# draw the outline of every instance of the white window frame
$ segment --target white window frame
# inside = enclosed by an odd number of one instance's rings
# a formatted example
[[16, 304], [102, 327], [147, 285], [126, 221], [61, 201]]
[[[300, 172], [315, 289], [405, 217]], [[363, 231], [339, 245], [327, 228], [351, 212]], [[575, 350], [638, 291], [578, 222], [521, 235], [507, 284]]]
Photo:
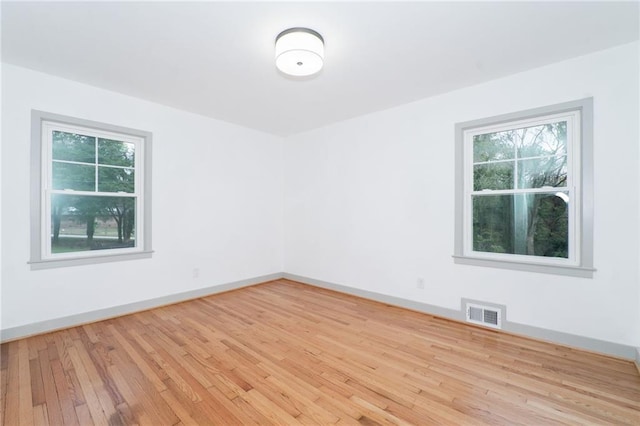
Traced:
[[[593, 263], [593, 104], [592, 97], [587, 99], [456, 124], [456, 186], [454, 263], [592, 278], [594, 270]], [[528, 255], [482, 252], [473, 250], [472, 219], [472, 196], [481, 192], [473, 192], [473, 136], [477, 135], [527, 127], [558, 121], [567, 121], [567, 186], [557, 188], [559, 192], [569, 192], [570, 201], [569, 208], [569, 255], [567, 259]], [[549, 188], [532, 188], [530, 189], [492, 190], [490, 195], [532, 193], [548, 193], [553, 190]]]
[[[152, 256], [151, 241], [151, 150], [152, 134], [149, 132], [34, 110], [32, 114], [31, 210], [31, 258], [29, 262], [32, 270], [146, 258]], [[60, 253], [51, 253], [51, 194], [66, 194], [100, 196], [129, 197], [136, 199], [136, 246], [132, 247]], [[52, 186], [52, 140], [53, 130], [87, 135], [94, 137], [121, 141], [135, 145], [135, 188], [133, 193], [111, 193], [91, 191], [54, 190]]]

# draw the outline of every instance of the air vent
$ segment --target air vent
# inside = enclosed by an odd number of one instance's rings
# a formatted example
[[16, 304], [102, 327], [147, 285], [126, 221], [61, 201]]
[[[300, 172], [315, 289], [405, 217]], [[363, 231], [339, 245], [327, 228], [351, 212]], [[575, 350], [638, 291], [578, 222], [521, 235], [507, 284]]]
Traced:
[[472, 323], [500, 329], [502, 326], [502, 310], [498, 308], [470, 303], [466, 303], [466, 320]]

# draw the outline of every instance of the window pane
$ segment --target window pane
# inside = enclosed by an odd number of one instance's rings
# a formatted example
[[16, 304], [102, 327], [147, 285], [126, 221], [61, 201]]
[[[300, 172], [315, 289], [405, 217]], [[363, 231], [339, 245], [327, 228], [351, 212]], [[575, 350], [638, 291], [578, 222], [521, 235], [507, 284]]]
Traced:
[[514, 147], [517, 147], [518, 158], [524, 158], [546, 156], [557, 156], [566, 155], [566, 141], [567, 121], [562, 121], [538, 126], [526, 127], [498, 132], [477, 135], [473, 136], [474, 163], [509, 159], [514, 158]]
[[568, 209], [569, 197], [566, 191], [552, 193], [532, 194], [498, 195], [477, 195], [472, 197], [473, 209], [473, 250], [481, 252], [500, 253], [564, 258], [568, 258]]
[[95, 163], [95, 138], [88, 136], [72, 133], [57, 131], [52, 131], [53, 140], [52, 149], [53, 159], [57, 160], [74, 161], [78, 162]]
[[554, 187], [567, 187], [567, 159], [565, 155], [560, 157], [552, 157], [523, 160], [518, 162], [518, 188], [540, 188], [545, 186]]
[[567, 151], [566, 145], [567, 143], [566, 137], [567, 121], [562, 121], [538, 126], [514, 130], [514, 137], [517, 142], [518, 150], [518, 157], [521, 158], [545, 156], [559, 156], [566, 155]]
[[485, 189], [491, 189], [495, 190], [504, 189], [513, 189], [514, 163], [513, 161], [505, 161], [507, 162], [489, 163], [474, 165], [474, 191], [479, 191]]
[[134, 167], [135, 163], [135, 145], [131, 143], [127, 143], [115, 140], [104, 139], [100, 138], [98, 141], [98, 160], [99, 164], [129, 167]]
[[131, 197], [82, 196], [62, 194], [53, 194], [52, 198], [51, 219], [51, 253], [59, 253], [135, 247], [136, 243], [135, 235], [136, 199]]
[[95, 166], [91, 165], [87, 165], [67, 163], [62, 163], [54, 161], [52, 165], [53, 189], [60, 190], [69, 189], [79, 191], [95, 191]]
[[476, 135], [473, 138], [474, 163], [510, 159], [514, 158], [515, 153], [513, 135], [509, 132], [499, 132], [495, 133], [492, 133]]
[[98, 178], [98, 191], [103, 192], [122, 192], [133, 193], [135, 189], [135, 174], [134, 169], [128, 169], [108, 167], [99, 167], [98, 170], [99, 175]]

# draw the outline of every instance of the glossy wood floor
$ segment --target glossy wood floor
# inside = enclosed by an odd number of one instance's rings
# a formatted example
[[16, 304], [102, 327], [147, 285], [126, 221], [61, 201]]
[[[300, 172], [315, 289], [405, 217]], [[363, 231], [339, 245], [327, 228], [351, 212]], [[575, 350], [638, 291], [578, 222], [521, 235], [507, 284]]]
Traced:
[[314, 424], [598, 424], [640, 424], [640, 375], [630, 362], [482, 329], [284, 280], [280, 280], [227, 293], [4, 344], [1, 365], [2, 424], [100, 425], [139, 424], [159, 425]]

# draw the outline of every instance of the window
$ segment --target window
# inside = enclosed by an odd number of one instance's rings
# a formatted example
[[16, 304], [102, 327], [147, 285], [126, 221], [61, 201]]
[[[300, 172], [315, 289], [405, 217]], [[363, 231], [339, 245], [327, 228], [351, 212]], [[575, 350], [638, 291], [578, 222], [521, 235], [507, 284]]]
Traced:
[[151, 133], [37, 111], [32, 112], [32, 227], [31, 269], [39, 269], [147, 257], [151, 257], [151, 210], [150, 183]]
[[456, 124], [456, 234], [454, 260], [459, 263], [586, 277], [591, 277], [593, 272], [592, 212], [592, 98], [498, 117]]

